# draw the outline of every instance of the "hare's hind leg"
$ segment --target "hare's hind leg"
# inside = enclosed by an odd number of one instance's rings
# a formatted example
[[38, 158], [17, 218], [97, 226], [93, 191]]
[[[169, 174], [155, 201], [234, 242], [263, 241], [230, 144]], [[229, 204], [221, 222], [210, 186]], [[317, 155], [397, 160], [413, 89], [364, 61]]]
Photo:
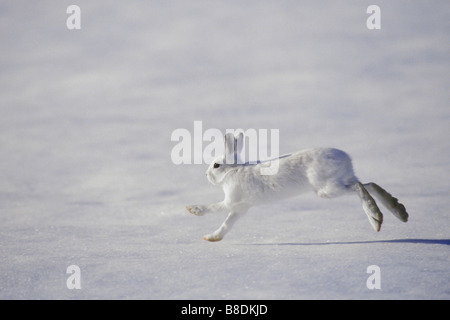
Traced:
[[393, 213], [393, 215], [403, 222], [407, 222], [408, 218], [408, 214], [404, 205], [398, 202], [398, 199], [394, 197], [381, 187], [374, 183], [368, 183], [363, 185], [375, 198], [381, 202], [383, 206], [384, 206]]
[[342, 194], [346, 194], [349, 190], [348, 186], [347, 186], [339, 181], [328, 181], [324, 186], [316, 190], [317, 195], [322, 198], [328, 199], [336, 197]]
[[366, 213], [370, 223], [374, 229], [374, 230], [378, 232], [380, 230], [383, 219], [383, 216], [376, 203], [369, 193], [361, 183], [358, 181], [355, 185], [355, 189], [357, 193], [361, 200], [362, 205], [365, 212]]

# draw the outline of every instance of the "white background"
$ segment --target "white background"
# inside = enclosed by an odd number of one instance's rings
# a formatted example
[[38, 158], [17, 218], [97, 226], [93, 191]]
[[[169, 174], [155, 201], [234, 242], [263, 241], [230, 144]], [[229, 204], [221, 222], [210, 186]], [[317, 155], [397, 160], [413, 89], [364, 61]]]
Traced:
[[[6, 0], [0, 4], [0, 190], [0, 299], [450, 299], [449, 259], [449, 154], [450, 113], [449, 108], [449, 23], [450, 5], [448, 1], [163, 1], [54, 1], [22, 2]], [[193, 216], [186, 211], [184, 205], [219, 201], [223, 192], [207, 183], [204, 173], [208, 165], [174, 165], [171, 161], [171, 133], [179, 127], [193, 131], [194, 120], [201, 120], [204, 128], [280, 129], [280, 154], [311, 147], [321, 146], [342, 148], [352, 156], [357, 176], [364, 182], [375, 181], [405, 203], [411, 220], [405, 225], [386, 212], [380, 233], [373, 232], [356, 195], [325, 201], [312, 193], [249, 211], [221, 243], [208, 243], [201, 237], [219, 227], [225, 215]], [[372, 3], [381, 6], [381, 30], [366, 29], [367, 9]], [[81, 30], [66, 29], [67, 8], [72, 3], [81, 7]], [[366, 288], [367, 266], [378, 265], [381, 271], [381, 291]], [[66, 268], [75, 263], [81, 270], [81, 290], [68, 290]]]

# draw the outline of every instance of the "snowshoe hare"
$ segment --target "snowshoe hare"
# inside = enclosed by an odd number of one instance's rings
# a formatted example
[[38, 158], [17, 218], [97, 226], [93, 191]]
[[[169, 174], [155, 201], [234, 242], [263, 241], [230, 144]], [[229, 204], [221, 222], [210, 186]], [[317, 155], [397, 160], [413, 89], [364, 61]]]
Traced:
[[[383, 216], [371, 194], [404, 223], [408, 220], [408, 214], [403, 204], [375, 183], [362, 184], [354, 174], [351, 158], [343, 151], [331, 148], [318, 148], [304, 150], [285, 155], [273, 160], [251, 164], [247, 163], [240, 164], [237, 160], [242, 149], [244, 136], [241, 131], [236, 136], [231, 133], [225, 134], [225, 154], [212, 162], [206, 172], [208, 180], [213, 184], [222, 186], [225, 196], [223, 201], [207, 205], [190, 205], [186, 207], [189, 212], [198, 216], [216, 212], [228, 212], [228, 216], [220, 227], [215, 231], [203, 237], [207, 241], [220, 241], [231, 228], [238, 218], [244, 214], [250, 207], [297, 195], [312, 190], [321, 198], [332, 198], [340, 195], [352, 193], [358, 195], [361, 201], [363, 209], [375, 231], [379, 231], [383, 220]], [[261, 171], [276, 163], [277, 172], [273, 174], [261, 174]], [[231, 164], [225, 160], [234, 159]]]

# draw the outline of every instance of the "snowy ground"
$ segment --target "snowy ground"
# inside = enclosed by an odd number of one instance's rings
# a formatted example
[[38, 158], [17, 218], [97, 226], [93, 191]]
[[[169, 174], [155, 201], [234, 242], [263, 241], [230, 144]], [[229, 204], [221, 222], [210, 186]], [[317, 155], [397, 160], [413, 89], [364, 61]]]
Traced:
[[[146, 2], [76, 1], [81, 9], [81, 30], [69, 31], [66, 27], [68, 1], [19, 2], [7, 0], [0, 5], [0, 113], [0, 299], [450, 299], [450, 262], [449, 197], [450, 189], [449, 22], [450, 6], [448, 1], [375, 1], [381, 8], [382, 30], [367, 30], [366, 25], [368, 1], [150, 1]], [[410, 221], [405, 225], [386, 212], [381, 232], [374, 233], [356, 196], [323, 201], [312, 193], [249, 211], [222, 242], [208, 243], [201, 238], [221, 224], [224, 215], [195, 217], [183, 208], [188, 204], [221, 200], [222, 192], [207, 183], [204, 173], [207, 165], [174, 165], [171, 161], [171, 133], [179, 127], [192, 131], [194, 120], [203, 120], [203, 129], [251, 128], [280, 129], [280, 153], [316, 146], [341, 147], [352, 156], [357, 175], [363, 182], [375, 181], [399, 198], [410, 214]], [[75, 263], [81, 270], [81, 290], [68, 290], [66, 268]], [[380, 266], [381, 290], [369, 290], [366, 285], [368, 265]]]

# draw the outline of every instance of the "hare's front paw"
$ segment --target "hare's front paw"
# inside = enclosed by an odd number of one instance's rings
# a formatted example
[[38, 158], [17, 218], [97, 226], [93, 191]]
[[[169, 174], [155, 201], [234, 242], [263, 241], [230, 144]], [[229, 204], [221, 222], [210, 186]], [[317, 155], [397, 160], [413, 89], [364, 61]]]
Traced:
[[223, 235], [219, 233], [215, 232], [204, 236], [203, 239], [209, 241], [214, 242], [219, 241], [223, 239]]
[[191, 213], [198, 216], [203, 216], [206, 212], [206, 206], [200, 205], [189, 205], [185, 208]]

